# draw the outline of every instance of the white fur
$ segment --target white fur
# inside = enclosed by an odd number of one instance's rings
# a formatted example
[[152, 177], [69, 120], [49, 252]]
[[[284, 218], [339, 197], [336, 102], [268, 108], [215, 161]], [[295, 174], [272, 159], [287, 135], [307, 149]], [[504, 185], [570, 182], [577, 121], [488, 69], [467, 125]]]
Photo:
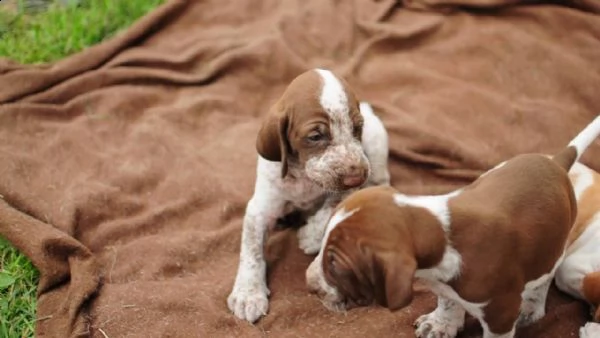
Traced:
[[580, 299], [584, 299], [582, 292], [582, 282], [585, 275], [593, 272], [600, 271], [600, 210], [599, 210], [579, 237], [572, 243], [568, 249], [568, 255], [558, 270], [556, 276], [556, 283], [559, 289], [571, 295]]
[[579, 162], [575, 162], [569, 171], [569, 177], [572, 183], [577, 201], [579, 201], [581, 197], [586, 190], [593, 185], [594, 181], [594, 174], [592, 170]]
[[[368, 109], [364, 112], [360, 109], [364, 119], [363, 131], [371, 144], [368, 148], [363, 149], [360, 143], [352, 136], [352, 122], [348, 116], [349, 110], [347, 96], [341, 83], [331, 72], [324, 70], [317, 70], [323, 81], [322, 93], [319, 98], [321, 104], [330, 117], [331, 123], [330, 128], [333, 140], [323, 156], [306, 165], [304, 169], [300, 170], [290, 167], [291, 175], [281, 178], [282, 163], [269, 161], [258, 156], [254, 194], [248, 203], [243, 223], [239, 265], [233, 289], [227, 300], [228, 307], [238, 318], [254, 322], [267, 313], [269, 305], [268, 299], [269, 291], [266, 280], [266, 265], [263, 252], [268, 229], [274, 225], [277, 219], [293, 208], [309, 210], [319, 207], [316, 213], [308, 218], [307, 225], [298, 231], [299, 244], [306, 254], [315, 254], [319, 250], [325, 227], [334, 206], [344, 194], [332, 196], [323, 185], [317, 183], [321, 178], [320, 173], [332, 172], [332, 166], [362, 158], [369, 164], [370, 174], [366, 185], [389, 184], [389, 173], [387, 167], [388, 146], [387, 141], [387, 134], [381, 122], [372, 112], [368, 104], [362, 104]], [[346, 195], [356, 189], [345, 191]]]
[[299, 229], [297, 234], [299, 242], [299, 247], [307, 254], [313, 254], [319, 252], [325, 229], [324, 224], [326, 224], [334, 208], [334, 203], [327, 203], [326, 201], [325, 205], [314, 214], [307, 219], [307, 223]]
[[587, 322], [584, 326], [580, 328], [579, 334], [579, 338], [596, 338], [600, 337], [600, 323]]
[[448, 232], [451, 222], [450, 214], [448, 204], [449, 199], [460, 194], [461, 190], [457, 190], [445, 195], [419, 196], [410, 196], [398, 193], [394, 195], [394, 200], [397, 205], [402, 206], [406, 206], [421, 207], [427, 209], [439, 220], [443, 227], [444, 231]]
[[378, 170], [376, 168], [387, 167], [388, 157], [388, 135], [382, 122], [374, 113], [371, 105], [362, 101], [359, 105], [360, 111], [364, 121], [362, 137], [362, 146], [366, 155], [369, 159], [372, 170], [368, 180], [367, 185], [389, 185], [390, 179], [389, 171], [385, 170]]

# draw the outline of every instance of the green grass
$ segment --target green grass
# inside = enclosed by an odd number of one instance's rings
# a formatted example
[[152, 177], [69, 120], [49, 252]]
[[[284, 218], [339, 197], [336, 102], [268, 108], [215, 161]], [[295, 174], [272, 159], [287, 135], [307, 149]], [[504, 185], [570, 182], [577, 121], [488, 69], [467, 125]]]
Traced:
[[[7, 0], [0, 0], [4, 2], [0, 7], [0, 57], [6, 57], [21, 63], [31, 64], [51, 62], [72, 54], [112, 36], [132, 23], [149, 11], [165, 1], [163, 0], [83, 0], [77, 5], [65, 5], [51, 4], [44, 12], [28, 13], [23, 1], [12, 2], [12, 6], [5, 5]], [[35, 326], [36, 292], [39, 273], [27, 258], [20, 253], [4, 239], [0, 237], [0, 338], [33, 337]]]
[[34, 336], [35, 322], [36, 294], [36, 288], [39, 277], [38, 272], [28, 259], [20, 253], [5, 240], [0, 237], [0, 337], [30, 337]]
[[135, 20], [164, 1], [160, 0], [82, 0], [78, 5], [67, 5], [51, 4], [46, 11], [40, 13], [27, 15], [24, 9], [23, 0], [16, 5], [17, 10], [10, 11], [6, 10], [0, 13], [0, 56], [7, 57], [22, 63], [42, 63], [56, 60], [95, 44], [111, 36], [130, 25]]

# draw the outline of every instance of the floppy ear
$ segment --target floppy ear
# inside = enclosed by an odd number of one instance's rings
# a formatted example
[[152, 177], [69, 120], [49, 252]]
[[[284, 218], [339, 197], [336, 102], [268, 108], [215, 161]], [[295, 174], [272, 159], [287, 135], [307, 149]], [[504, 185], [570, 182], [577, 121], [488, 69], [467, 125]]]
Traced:
[[287, 156], [291, 149], [287, 137], [287, 133], [289, 121], [288, 114], [282, 112], [276, 108], [279, 105], [274, 105], [268, 116], [262, 125], [257, 137], [256, 148], [260, 156], [270, 161], [282, 161], [282, 178], [286, 176], [288, 167], [287, 160]]
[[398, 310], [408, 305], [412, 300], [413, 296], [412, 285], [417, 264], [415, 258], [405, 254], [401, 254], [388, 252], [375, 257], [375, 280], [376, 296], [377, 302], [386, 307], [391, 311]]

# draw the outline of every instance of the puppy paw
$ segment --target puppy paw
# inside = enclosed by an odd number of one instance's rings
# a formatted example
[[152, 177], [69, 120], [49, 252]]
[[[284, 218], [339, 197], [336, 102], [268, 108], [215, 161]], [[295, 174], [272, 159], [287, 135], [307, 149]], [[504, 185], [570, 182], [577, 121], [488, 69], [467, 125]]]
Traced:
[[316, 226], [310, 223], [309, 223], [299, 229], [298, 230], [297, 235], [300, 249], [307, 255], [313, 255], [318, 253], [321, 247], [321, 243], [323, 234], [319, 229], [316, 229]]
[[517, 323], [517, 326], [520, 327], [527, 326], [537, 321], [543, 317], [544, 317], [545, 313], [545, 312], [544, 308], [536, 308], [528, 311], [522, 311], [519, 315]]
[[417, 338], [455, 338], [461, 327], [452, 321], [444, 318], [441, 318], [434, 312], [421, 316], [415, 321], [414, 326], [416, 327], [415, 334]]
[[268, 299], [269, 291], [265, 284], [258, 287], [254, 287], [246, 285], [236, 285], [227, 300], [228, 306], [235, 316], [243, 320], [253, 323], [263, 316], [267, 314], [269, 303]]
[[519, 327], [527, 326], [537, 321], [545, 316], [545, 298], [537, 297], [532, 297], [524, 300], [521, 307], [518, 319], [516, 325]]

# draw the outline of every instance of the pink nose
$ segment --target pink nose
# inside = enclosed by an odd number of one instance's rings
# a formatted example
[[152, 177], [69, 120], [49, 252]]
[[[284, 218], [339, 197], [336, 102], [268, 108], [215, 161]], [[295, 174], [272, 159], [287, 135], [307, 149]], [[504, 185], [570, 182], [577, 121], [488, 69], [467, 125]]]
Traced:
[[348, 175], [343, 178], [343, 184], [347, 187], [356, 187], [362, 185], [364, 181], [364, 179], [363, 175]]
[[362, 167], [352, 165], [349, 170], [343, 178], [342, 182], [346, 187], [351, 188], [359, 186], [363, 184], [366, 178], [365, 171]]

